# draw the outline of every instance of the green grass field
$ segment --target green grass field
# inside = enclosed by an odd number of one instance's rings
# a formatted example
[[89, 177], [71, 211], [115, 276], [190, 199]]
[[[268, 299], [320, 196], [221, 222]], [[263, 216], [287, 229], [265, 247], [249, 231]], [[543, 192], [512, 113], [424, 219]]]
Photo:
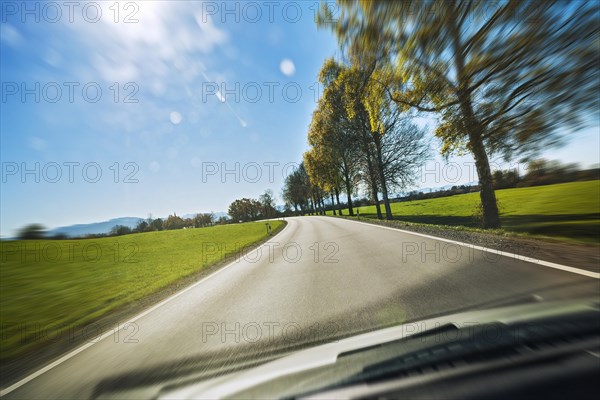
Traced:
[[[577, 241], [598, 243], [600, 239], [600, 181], [596, 180], [524, 188], [497, 190], [496, 194], [499, 204], [503, 230], [570, 239]], [[409, 222], [454, 226], [477, 227], [477, 207], [480, 201], [478, 192], [442, 198], [391, 203], [393, 218]], [[359, 207], [361, 217], [376, 218], [375, 206]], [[348, 215], [347, 210], [343, 214]]]
[[[76, 240], [52, 240], [6, 241], [0, 243], [0, 317], [2, 328], [0, 346], [0, 359], [6, 359], [15, 356], [33, 346], [43, 345], [42, 333], [47, 327], [53, 335], [93, 321], [120, 307], [130, 304], [208, 266], [215, 264], [229, 255], [240, 254], [244, 247], [258, 243], [267, 236], [265, 222], [256, 222], [203, 228], [143, 233], [109, 238]], [[274, 232], [283, 225], [283, 221], [270, 221]]]

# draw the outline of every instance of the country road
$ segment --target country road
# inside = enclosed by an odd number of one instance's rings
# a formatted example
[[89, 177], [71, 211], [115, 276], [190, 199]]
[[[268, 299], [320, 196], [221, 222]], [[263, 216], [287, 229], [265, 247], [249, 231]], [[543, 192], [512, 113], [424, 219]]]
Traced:
[[2, 391], [5, 399], [91, 398], [118, 393], [136, 386], [181, 379], [176, 374], [206, 372], [213, 368], [232, 367], [240, 354], [268, 355], [270, 350], [328, 340], [367, 330], [477, 306], [514, 301], [535, 294], [545, 298], [550, 287], [559, 290], [550, 296], [573, 297], [598, 293], [598, 277], [583, 270], [564, 270], [421, 235], [352, 221], [327, 217], [289, 218], [287, 227], [263, 246], [134, 318], [119, 331], [106, 333], [102, 339], [90, 342], [37, 373]]

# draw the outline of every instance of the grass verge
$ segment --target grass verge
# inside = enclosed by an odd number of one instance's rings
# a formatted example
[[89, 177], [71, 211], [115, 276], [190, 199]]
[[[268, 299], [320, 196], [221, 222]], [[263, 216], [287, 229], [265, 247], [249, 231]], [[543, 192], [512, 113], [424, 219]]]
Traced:
[[[502, 229], [494, 232], [498, 234], [523, 234], [529, 237], [549, 238], [569, 242], [596, 244], [600, 241], [600, 180], [594, 180], [524, 188], [497, 190], [496, 194], [501, 215]], [[394, 219], [408, 223], [429, 224], [468, 230], [477, 230], [480, 216], [478, 211], [479, 193], [471, 193], [441, 198], [391, 203]], [[377, 219], [375, 206], [358, 207], [361, 218]], [[348, 216], [348, 211], [344, 209], [344, 214]]]
[[[102, 239], [6, 241], [0, 243], [0, 321], [2, 325], [2, 334], [0, 338], [0, 360], [5, 361], [48, 345], [58, 336], [71, 336], [78, 329], [136, 304], [144, 304], [144, 299], [155, 298], [191, 283], [190, 279], [212, 266], [222, 263], [268, 239], [264, 221], [193, 229], [143, 233]], [[270, 221], [274, 235], [285, 226], [285, 221]]]

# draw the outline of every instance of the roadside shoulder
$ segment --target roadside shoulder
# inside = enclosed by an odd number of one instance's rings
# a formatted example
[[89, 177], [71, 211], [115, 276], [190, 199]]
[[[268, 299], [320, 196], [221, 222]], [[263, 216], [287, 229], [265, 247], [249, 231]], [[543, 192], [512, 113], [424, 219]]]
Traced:
[[449, 228], [437, 225], [413, 224], [400, 221], [375, 220], [366, 218], [357, 218], [342, 216], [328, 216], [332, 218], [339, 218], [361, 223], [376, 225], [426, 235], [436, 236], [441, 239], [454, 241], [514, 254], [551, 263], [561, 264], [597, 273], [600, 272], [600, 245], [588, 245], [513, 236], [497, 232], [485, 232], [464, 230]]

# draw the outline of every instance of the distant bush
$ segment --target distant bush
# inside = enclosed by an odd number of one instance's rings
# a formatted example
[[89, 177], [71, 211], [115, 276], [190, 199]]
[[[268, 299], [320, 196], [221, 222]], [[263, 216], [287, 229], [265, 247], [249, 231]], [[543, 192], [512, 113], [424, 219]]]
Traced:
[[132, 229], [130, 227], [122, 225], [115, 225], [111, 230], [109, 234], [111, 236], [119, 236], [128, 234], [132, 233]]
[[20, 230], [18, 235], [19, 239], [26, 240], [30, 240], [41, 239], [45, 237], [46, 231], [45, 233], [46, 228], [40, 224], [35, 223], [26, 226]]

